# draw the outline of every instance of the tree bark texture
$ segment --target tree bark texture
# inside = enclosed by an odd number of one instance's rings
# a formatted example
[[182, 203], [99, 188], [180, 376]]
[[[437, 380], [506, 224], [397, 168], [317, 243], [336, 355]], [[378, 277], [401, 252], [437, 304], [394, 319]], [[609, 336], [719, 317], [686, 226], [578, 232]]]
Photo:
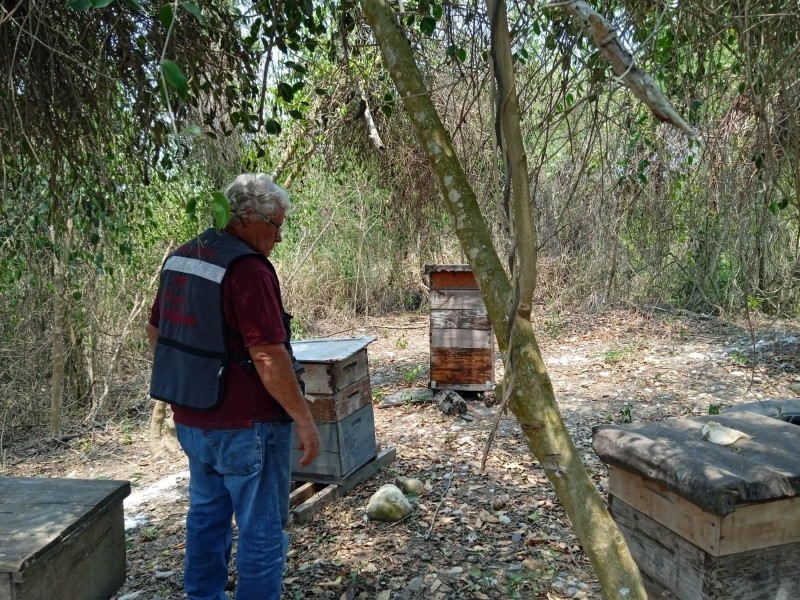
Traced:
[[[59, 256], [54, 248], [53, 261], [53, 320], [51, 350], [52, 354], [51, 363], [51, 384], [50, 425], [51, 433], [54, 438], [59, 438], [61, 434], [61, 400], [65, 375], [65, 347], [64, 343], [66, 310], [66, 302], [65, 297], [67, 268], [70, 258], [73, 239], [73, 225], [72, 220], [68, 218], [65, 228], [62, 249]], [[50, 234], [53, 247], [57, 248], [58, 244], [56, 228], [51, 226]]]
[[498, 141], [504, 155], [507, 173], [510, 177], [512, 196], [513, 215], [512, 232], [515, 255], [511, 262], [514, 287], [514, 299], [510, 310], [508, 328], [514, 327], [511, 321], [514, 312], [524, 319], [529, 320], [536, 283], [537, 267], [537, 242], [532, 213], [527, 158], [520, 128], [520, 118], [506, 8], [504, 0], [487, 0], [486, 4], [491, 20], [492, 56], [496, 86], [496, 117], [499, 123]]
[[510, 338], [507, 317], [513, 289], [503, 269], [471, 187], [433, 104], [408, 44], [386, 0], [360, 0], [364, 11], [417, 136], [437, 177], [441, 192], [454, 219], [457, 235], [478, 282], [500, 347], [513, 365], [515, 383], [510, 393], [509, 406], [519, 422], [528, 446], [540, 463], [566, 511], [599, 579], [606, 598], [646, 598], [639, 572], [618, 529], [584, 467], [559, 413], [551, 383], [529, 320], [516, 315]]

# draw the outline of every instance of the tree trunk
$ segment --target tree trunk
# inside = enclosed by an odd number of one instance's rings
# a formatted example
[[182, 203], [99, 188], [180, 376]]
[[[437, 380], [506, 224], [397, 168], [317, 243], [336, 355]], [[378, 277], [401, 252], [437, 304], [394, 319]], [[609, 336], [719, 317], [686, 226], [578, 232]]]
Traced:
[[[519, 422], [528, 446], [539, 461], [559, 497], [592, 564], [607, 598], [646, 598], [641, 579], [622, 536], [609, 514], [601, 497], [588, 475], [561, 419], [549, 378], [530, 323], [518, 310], [524, 299], [518, 294], [514, 307], [512, 288], [493, 246], [488, 228], [480, 212], [474, 192], [468, 181], [447, 133], [435, 109], [415, 62], [410, 48], [385, 0], [361, 0], [365, 14], [381, 49], [384, 60], [439, 183], [440, 189], [454, 220], [457, 235], [478, 282], [500, 347], [513, 369], [505, 378], [514, 382], [509, 391], [509, 406]], [[515, 309], [509, 313], [509, 303]]]
[[51, 363], [51, 386], [50, 425], [51, 433], [54, 438], [61, 438], [61, 401], [65, 371], [65, 348], [64, 341], [65, 329], [66, 303], [65, 299], [67, 266], [70, 258], [73, 239], [73, 226], [72, 219], [67, 219], [62, 249], [60, 256], [56, 251], [58, 241], [55, 228], [51, 225], [50, 232], [51, 242], [54, 248], [53, 253], [53, 320], [51, 350], [52, 354]]

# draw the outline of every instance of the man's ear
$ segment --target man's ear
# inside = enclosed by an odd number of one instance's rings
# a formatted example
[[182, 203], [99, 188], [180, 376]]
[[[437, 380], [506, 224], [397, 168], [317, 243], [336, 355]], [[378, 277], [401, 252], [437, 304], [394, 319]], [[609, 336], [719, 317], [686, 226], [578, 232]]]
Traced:
[[253, 222], [258, 220], [256, 211], [252, 208], [248, 208], [245, 212], [239, 219], [240, 223], [245, 227], [249, 226]]

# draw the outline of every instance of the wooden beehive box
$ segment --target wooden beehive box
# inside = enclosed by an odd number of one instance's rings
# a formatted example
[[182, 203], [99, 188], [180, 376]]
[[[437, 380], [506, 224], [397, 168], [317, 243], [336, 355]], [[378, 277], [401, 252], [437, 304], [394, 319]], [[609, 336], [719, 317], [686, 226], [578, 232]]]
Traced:
[[480, 291], [469, 265], [428, 265], [424, 269], [429, 278], [430, 330], [430, 389], [445, 389], [467, 391], [487, 391], [494, 387], [494, 336]]
[[321, 453], [309, 467], [300, 467], [299, 460], [301, 453], [294, 446], [292, 458], [292, 476], [295, 481], [314, 481], [324, 483], [342, 483], [346, 477], [376, 456], [377, 451], [371, 390], [368, 366], [367, 347], [375, 338], [371, 337], [335, 338], [292, 342], [292, 347], [297, 359], [305, 368], [304, 379], [311, 412], [320, 431], [321, 441]]
[[125, 481], [0, 477], [0, 600], [50, 600], [57, 599], [108, 600], [124, 582], [126, 568], [123, 499], [130, 494], [130, 484]]
[[[692, 600], [741, 600], [794, 598], [800, 590], [800, 460], [800, 430], [797, 426], [748, 411], [708, 417], [669, 419], [661, 422], [595, 428], [593, 446], [600, 458], [609, 465], [609, 509], [625, 537], [632, 554], [641, 571], [650, 597]], [[751, 435], [751, 439], [740, 440], [733, 446], [720, 446], [702, 439], [701, 428], [710, 420]]]

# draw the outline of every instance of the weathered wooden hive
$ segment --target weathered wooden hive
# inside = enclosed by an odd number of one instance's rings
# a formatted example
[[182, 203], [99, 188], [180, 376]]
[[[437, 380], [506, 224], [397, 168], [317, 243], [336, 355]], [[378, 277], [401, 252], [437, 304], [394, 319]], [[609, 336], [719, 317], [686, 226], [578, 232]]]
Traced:
[[130, 494], [130, 483], [124, 481], [0, 477], [0, 600], [49, 600], [61, 598], [78, 598], [88, 600], [105, 600], [113, 596], [125, 580], [126, 564], [123, 499]]
[[[642, 575], [650, 598], [668, 597], [683, 600], [742, 600], [796, 598], [800, 589], [800, 463], [800, 429], [797, 425], [745, 411], [707, 417], [671, 419], [655, 423], [595, 427], [593, 446], [600, 459], [609, 464], [609, 509], [624, 536]], [[702, 427], [710, 420], [752, 436], [738, 441], [734, 446], [720, 446], [702, 438]]]
[[492, 390], [494, 383], [494, 337], [487, 311], [474, 275], [469, 265], [426, 265], [425, 272], [429, 278], [430, 330], [430, 388], [440, 390], [483, 391]]
[[292, 478], [296, 481], [312, 481], [322, 483], [343, 483], [348, 476], [375, 457], [377, 452], [373, 406], [368, 366], [367, 345], [377, 338], [372, 337], [336, 338], [291, 342], [296, 359], [305, 367], [304, 380], [312, 414], [320, 432], [321, 442], [320, 454], [309, 467], [300, 467], [299, 462], [302, 453], [296, 450], [297, 443], [293, 444], [292, 463]]

